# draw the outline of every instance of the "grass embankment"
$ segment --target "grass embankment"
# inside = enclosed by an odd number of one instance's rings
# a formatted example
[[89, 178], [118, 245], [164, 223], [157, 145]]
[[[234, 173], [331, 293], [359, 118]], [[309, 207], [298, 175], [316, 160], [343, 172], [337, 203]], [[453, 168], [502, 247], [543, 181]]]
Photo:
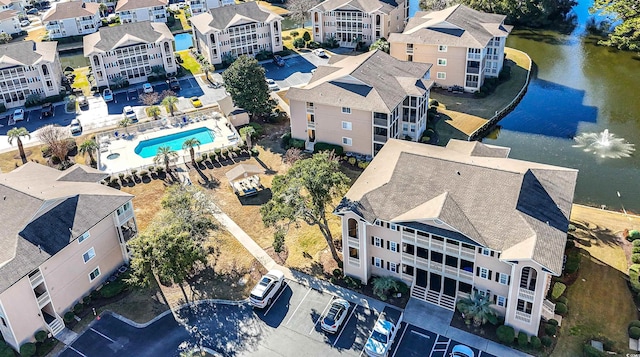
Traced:
[[301, 38], [303, 37], [305, 32], [309, 33], [310, 36], [311, 34], [311, 29], [303, 28], [298, 28], [296, 29], [289, 30], [285, 31], [282, 31], [282, 33], [283, 45], [287, 48], [294, 51], [299, 51], [293, 46], [293, 42], [295, 38], [290, 34], [293, 32], [298, 32], [298, 36], [296, 36], [296, 38], [300, 37]]
[[91, 95], [91, 86], [88, 79], [89, 71], [89, 67], [82, 67], [74, 70], [75, 77], [71, 88], [77, 88], [82, 90], [85, 96]]
[[175, 52], [179, 54], [183, 62], [179, 65], [186, 71], [194, 75], [202, 73], [200, 64], [198, 62], [192, 55], [190, 50], [184, 50]]

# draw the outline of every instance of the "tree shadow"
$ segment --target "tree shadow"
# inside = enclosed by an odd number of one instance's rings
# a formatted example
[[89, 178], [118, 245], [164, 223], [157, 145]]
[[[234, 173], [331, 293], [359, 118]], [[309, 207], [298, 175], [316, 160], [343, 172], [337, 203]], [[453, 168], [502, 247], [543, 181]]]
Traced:
[[244, 206], [260, 206], [267, 203], [272, 197], [272, 192], [270, 188], [264, 188], [256, 194], [252, 196], [238, 196], [240, 203]]

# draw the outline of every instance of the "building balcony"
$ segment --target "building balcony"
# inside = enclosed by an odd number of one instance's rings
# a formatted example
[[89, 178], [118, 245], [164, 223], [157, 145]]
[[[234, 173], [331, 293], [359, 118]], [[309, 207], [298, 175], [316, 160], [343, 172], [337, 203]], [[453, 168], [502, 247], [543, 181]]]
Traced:
[[418, 257], [415, 257], [415, 262], [416, 266], [425, 269], [429, 269], [429, 261], [426, 259]]
[[118, 216], [117, 214], [119, 226], [124, 224], [134, 217], [134, 214], [133, 209], [129, 209], [124, 211], [120, 214]]
[[407, 253], [403, 252], [402, 255], [402, 262], [404, 263], [413, 264], [414, 262], [414, 255]]
[[316, 126], [315, 122], [309, 121], [307, 121], [307, 128], [310, 129], [315, 129], [316, 127]]
[[374, 141], [377, 142], [382, 143], [386, 143], [388, 139], [387, 136], [381, 135], [374, 135]]
[[415, 235], [414, 235], [411, 233], [406, 232], [402, 232], [402, 236], [401, 237], [403, 242], [411, 243], [415, 243]]
[[47, 24], [45, 27], [46, 30], [51, 31], [60, 31], [61, 28], [60, 25], [56, 24]]
[[43, 281], [44, 283], [44, 278], [42, 272], [39, 270], [29, 276], [30, 283], [32, 288], [34, 288], [41, 284]]
[[436, 271], [442, 271], [443, 269], [443, 265], [440, 263], [435, 262], [431, 261], [429, 264], [430, 269]]
[[516, 311], [515, 314], [515, 319], [526, 323], [530, 323], [532, 318], [531, 319], [531, 314], [526, 313], [521, 311]]
[[356, 258], [349, 257], [348, 260], [348, 264], [352, 266], [359, 267], [360, 265], [360, 260]]
[[480, 60], [482, 59], [482, 55], [480, 54], [468, 54], [467, 57], [467, 59], [472, 60]]
[[379, 118], [374, 118], [374, 125], [379, 126], [386, 128], [388, 127], [387, 119]]
[[440, 242], [432, 241], [431, 244], [431, 248], [432, 250], [436, 250], [442, 252], [444, 251], [444, 243]]
[[520, 287], [518, 293], [518, 298], [526, 301], [533, 302], [535, 298], [535, 291], [530, 290], [525, 288]]
[[480, 72], [480, 68], [478, 67], [467, 67], [466, 69], [466, 73], [471, 74], [479, 74]]
[[461, 247], [460, 254], [461, 257], [472, 260], [475, 259], [475, 251], [476, 250], [472, 249]]
[[413, 276], [408, 274], [402, 273], [401, 276], [402, 280], [412, 282], [413, 280]]
[[473, 88], [477, 88], [478, 86], [478, 82], [476, 81], [468, 81], [465, 83], [465, 87]]
[[356, 237], [348, 237], [347, 240], [348, 245], [354, 247], [359, 247], [360, 243], [359, 239]]
[[43, 308], [46, 305], [51, 301], [50, 294], [47, 292], [49, 291], [46, 291], [36, 297], [39, 308]]

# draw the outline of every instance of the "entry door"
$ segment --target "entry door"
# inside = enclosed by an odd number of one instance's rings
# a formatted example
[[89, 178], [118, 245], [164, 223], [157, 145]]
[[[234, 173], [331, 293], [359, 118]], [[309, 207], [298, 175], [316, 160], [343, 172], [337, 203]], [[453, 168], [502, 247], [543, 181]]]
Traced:
[[422, 287], [427, 287], [427, 272], [423, 270], [418, 268], [416, 272], [416, 285]]
[[441, 275], [433, 273], [430, 273], [429, 286], [429, 290], [440, 293], [441, 292], [442, 284], [442, 279]]
[[444, 288], [443, 293], [448, 296], [453, 297], [457, 296], [456, 295], [456, 288], [457, 284], [456, 280], [446, 277], [444, 279]]

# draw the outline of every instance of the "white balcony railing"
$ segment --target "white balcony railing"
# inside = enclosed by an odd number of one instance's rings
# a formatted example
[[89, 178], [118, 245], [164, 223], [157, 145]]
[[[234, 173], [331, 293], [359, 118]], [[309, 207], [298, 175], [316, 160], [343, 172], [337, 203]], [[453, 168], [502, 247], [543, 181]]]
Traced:
[[444, 244], [441, 242], [432, 241], [431, 243], [431, 247], [433, 250], [437, 250], [442, 251], [444, 250]]
[[122, 214], [117, 215], [119, 224], [121, 225], [125, 223], [131, 219], [134, 215], [133, 209], [128, 209], [121, 213]]
[[413, 234], [406, 232], [402, 232], [402, 240], [408, 242], [415, 242], [415, 237]]
[[442, 271], [443, 269], [443, 265], [441, 263], [433, 262], [434, 261], [430, 262], [430, 268], [433, 270], [438, 271]]
[[533, 302], [535, 297], [535, 292], [531, 290], [520, 287], [519, 290], [518, 294], [518, 298], [528, 301]]
[[348, 264], [352, 266], [359, 267], [360, 265], [360, 260], [356, 258], [349, 257], [348, 260]]
[[355, 247], [359, 247], [359, 243], [360, 243], [358, 238], [356, 237], [348, 237], [347, 241], [349, 246]]
[[414, 260], [414, 256], [412, 254], [406, 253], [402, 253], [402, 262], [404, 263], [406, 263], [404, 262], [413, 264]]
[[474, 259], [475, 257], [475, 250], [473, 249], [466, 248], [462, 247], [460, 252], [461, 257], [469, 259]]
[[516, 311], [515, 314], [515, 319], [523, 322], [530, 323], [531, 321], [531, 314], [528, 314], [524, 312], [518, 311]]
[[39, 269], [35, 274], [29, 277], [29, 278], [32, 288], [34, 288], [36, 287], [44, 281], [44, 278], [41, 271]]
[[45, 291], [44, 293], [37, 297], [37, 300], [39, 308], [41, 308], [51, 301], [48, 291]]

